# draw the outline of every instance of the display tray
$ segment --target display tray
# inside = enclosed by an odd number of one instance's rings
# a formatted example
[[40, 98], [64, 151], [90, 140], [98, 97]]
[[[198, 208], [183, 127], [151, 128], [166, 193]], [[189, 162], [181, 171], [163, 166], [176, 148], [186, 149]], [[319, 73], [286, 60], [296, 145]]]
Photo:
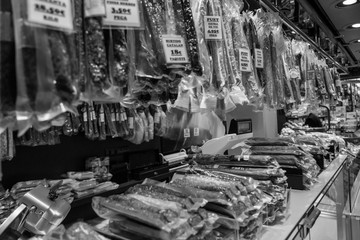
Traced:
[[312, 186], [310, 190], [305, 191], [295, 190], [291, 190], [291, 196], [289, 200], [289, 216], [284, 222], [274, 226], [264, 226], [263, 236], [259, 240], [274, 240], [293, 239], [298, 233], [299, 228], [301, 222], [308, 212], [313, 206], [317, 206], [342, 169], [346, 161], [346, 155], [340, 155], [331, 162], [327, 169], [326, 169], [320, 174], [318, 178], [318, 182]]

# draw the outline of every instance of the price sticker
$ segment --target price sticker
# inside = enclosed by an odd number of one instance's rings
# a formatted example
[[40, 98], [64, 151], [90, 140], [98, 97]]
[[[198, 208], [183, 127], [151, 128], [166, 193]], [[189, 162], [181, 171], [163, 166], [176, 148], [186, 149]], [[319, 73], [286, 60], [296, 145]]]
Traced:
[[243, 157], [244, 161], [249, 161], [250, 157], [250, 155], [244, 155]]
[[96, 120], [97, 119], [96, 116], [94, 109], [92, 109], [91, 116], [92, 120]]
[[205, 39], [208, 40], [222, 40], [222, 21], [220, 16], [206, 16], [204, 17], [205, 25]]
[[264, 62], [263, 53], [262, 49], [257, 49], [256, 47], [255, 52], [255, 64], [256, 68], [264, 68]]
[[245, 48], [241, 48], [240, 50], [239, 48], [240, 58], [240, 70], [244, 72], [251, 72], [251, 65], [250, 58], [251, 60], [250, 50]]
[[88, 118], [86, 110], [84, 113], [83, 111], [83, 121], [86, 122], [88, 121]]
[[111, 120], [112, 122], [116, 121], [116, 115], [113, 111], [111, 114]]
[[105, 0], [106, 16], [103, 20], [103, 24], [109, 26], [115, 26], [128, 27], [139, 28], [141, 25], [139, 10], [138, 0]]
[[200, 131], [199, 128], [194, 128], [194, 136], [196, 137], [200, 135]]
[[70, 0], [27, 0], [28, 17], [28, 21], [35, 24], [38, 24], [55, 28], [65, 29], [70, 31], [74, 30], [73, 21], [72, 5]]
[[133, 117], [129, 117], [128, 119], [129, 129], [134, 129], [134, 118]]
[[122, 117], [123, 121], [127, 121], [127, 117], [126, 112], [122, 112]]
[[189, 138], [190, 136], [190, 129], [189, 128], [185, 128], [184, 131], [184, 138]]
[[167, 64], [179, 64], [188, 63], [189, 61], [187, 52], [183, 37], [182, 37], [178, 35], [171, 36], [165, 35], [162, 37], [162, 41], [164, 49]]
[[158, 112], [157, 111], [154, 115], [154, 123], [156, 124], [160, 123], [160, 113]]
[[105, 117], [104, 113], [100, 113], [100, 122], [103, 123], [105, 122]]

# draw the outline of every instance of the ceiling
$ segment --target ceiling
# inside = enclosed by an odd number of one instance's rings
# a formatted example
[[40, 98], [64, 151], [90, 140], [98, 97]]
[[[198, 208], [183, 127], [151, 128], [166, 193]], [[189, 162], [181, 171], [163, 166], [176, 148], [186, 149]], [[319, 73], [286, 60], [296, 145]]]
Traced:
[[337, 35], [339, 42], [342, 42], [344, 47], [349, 50], [350, 54], [355, 62], [360, 62], [360, 43], [354, 42], [360, 39], [360, 28], [356, 29], [346, 29], [346, 27], [351, 25], [355, 23], [360, 23], [360, 4], [357, 4], [343, 8], [338, 8], [335, 6], [343, 0], [309, 0], [315, 2], [317, 1], [319, 6], [321, 7], [329, 22], [324, 21], [328, 26]]

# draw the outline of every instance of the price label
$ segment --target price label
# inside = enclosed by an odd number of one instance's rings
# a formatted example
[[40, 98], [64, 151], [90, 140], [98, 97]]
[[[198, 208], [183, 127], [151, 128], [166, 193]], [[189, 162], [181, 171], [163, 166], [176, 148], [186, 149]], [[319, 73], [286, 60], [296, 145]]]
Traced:
[[96, 120], [96, 115], [94, 110], [92, 108], [91, 116], [92, 120]]
[[105, 122], [105, 117], [104, 113], [100, 113], [100, 122], [103, 123]]
[[111, 120], [112, 122], [116, 121], [116, 115], [113, 111], [111, 114]]
[[139, 10], [138, 0], [105, 0], [106, 16], [103, 20], [104, 25], [112, 26], [131, 27], [137, 28], [141, 26]]
[[160, 123], [160, 113], [158, 112], [157, 111], [154, 115], [154, 123], [156, 124]]
[[336, 87], [341, 87], [342, 86], [341, 81], [340, 79], [336, 79], [335, 83], [336, 85]]
[[129, 117], [128, 119], [129, 129], [134, 129], [134, 118], [133, 117]]
[[250, 58], [251, 60], [250, 50], [245, 48], [241, 48], [240, 50], [239, 48], [240, 58], [240, 70], [244, 72], [251, 72], [251, 65]]
[[127, 121], [127, 117], [126, 112], [122, 112], [122, 115], [123, 121]]
[[255, 64], [256, 68], [264, 68], [264, 62], [263, 53], [262, 49], [257, 49], [256, 47], [255, 52]]
[[243, 157], [244, 161], [249, 161], [250, 157], [250, 155], [244, 155]]
[[88, 121], [88, 118], [86, 110], [83, 114], [83, 121], [86, 122]]
[[38, 24], [55, 28], [65, 29], [70, 31], [74, 30], [73, 21], [72, 5], [70, 0], [27, 0], [28, 17], [28, 21], [32, 23]]
[[173, 35], [175, 36], [163, 36], [162, 39], [165, 55], [167, 64], [175, 64], [188, 63], [189, 61], [187, 52], [183, 37], [182, 37], [178, 35]]
[[206, 16], [204, 17], [205, 25], [205, 39], [208, 40], [222, 40], [222, 21], [220, 16]]
[[189, 128], [185, 128], [184, 131], [184, 138], [189, 138], [190, 136], [190, 129]]
[[199, 128], [194, 128], [194, 136], [199, 136], [200, 135], [200, 131]]
[[84, 13], [85, 17], [104, 16], [106, 15], [106, 11], [105, 7], [104, 0], [87, 0], [85, 1], [84, 2]]

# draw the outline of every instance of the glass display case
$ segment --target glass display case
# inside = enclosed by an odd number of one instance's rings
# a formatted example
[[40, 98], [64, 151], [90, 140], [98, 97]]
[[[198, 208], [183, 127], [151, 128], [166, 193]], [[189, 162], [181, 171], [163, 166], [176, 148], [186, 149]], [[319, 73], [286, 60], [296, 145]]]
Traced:
[[[338, 155], [318, 177], [318, 182], [307, 191], [291, 190], [289, 200], [289, 216], [282, 223], [275, 226], [265, 226], [261, 240], [300, 239], [314, 239], [318, 240], [333, 239], [352, 239], [345, 237], [348, 235], [345, 227], [345, 213], [346, 207], [352, 203], [352, 207], [356, 203], [358, 195], [354, 193], [350, 194], [350, 191], [355, 191], [353, 186], [360, 188], [360, 178], [358, 177], [355, 182], [354, 176], [357, 175], [358, 169], [354, 169], [350, 158], [345, 155]], [[357, 208], [352, 208], [348, 216], [352, 216]], [[360, 230], [359, 220], [356, 227]], [[360, 220], [360, 204], [359, 207], [359, 217]], [[351, 217], [346, 219], [349, 222]]]

